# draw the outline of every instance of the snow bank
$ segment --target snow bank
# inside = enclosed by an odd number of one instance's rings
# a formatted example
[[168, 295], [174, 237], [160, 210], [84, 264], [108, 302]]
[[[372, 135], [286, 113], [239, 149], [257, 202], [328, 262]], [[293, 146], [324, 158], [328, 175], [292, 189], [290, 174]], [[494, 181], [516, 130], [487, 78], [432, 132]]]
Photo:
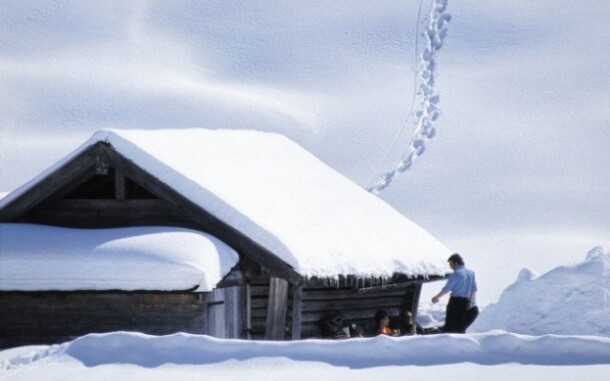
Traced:
[[471, 328], [472, 331], [479, 332], [495, 329], [499, 329], [526, 334], [542, 334], [547, 333], [610, 336], [610, 253], [606, 252], [599, 246], [591, 250], [584, 261], [576, 265], [559, 267], [538, 277], [531, 271], [527, 269], [522, 270], [517, 280], [502, 293], [498, 302], [485, 308]]
[[88, 367], [113, 364], [131, 364], [144, 367], [157, 367], [165, 364], [196, 365], [219, 363], [231, 360], [243, 361], [259, 358], [286, 358], [296, 361], [312, 361], [353, 368], [362, 368], [395, 365], [433, 365], [469, 362], [487, 365], [509, 363], [548, 365], [610, 364], [610, 338], [592, 337], [543, 336], [535, 337], [496, 331], [484, 334], [419, 336], [395, 338], [383, 336], [371, 338], [336, 341], [328, 340], [311, 340], [291, 342], [273, 342], [228, 340], [183, 333], [160, 337], [134, 333], [120, 332], [104, 334], [91, 334], [60, 346], [48, 347], [37, 347], [23, 355], [3, 360], [0, 369], [8, 370], [38, 361], [49, 361], [48, 357], [65, 354], [81, 362]]
[[211, 291], [238, 261], [238, 254], [221, 241], [209, 235], [196, 231], [178, 228], [154, 227], [103, 229], [73, 229], [25, 224], [0, 224], [0, 290], [32, 291], [37, 290], [183, 290], [195, 288], [199, 291]]
[[108, 143], [117, 151], [226, 223], [242, 232], [295, 268], [301, 274], [306, 276], [331, 277], [348, 274], [365, 277], [388, 277], [397, 272], [413, 276], [444, 275], [448, 270], [446, 260], [450, 252], [432, 236], [383, 201], [369, 193], [326, 165], [306, 150], [282, 135], [244, 130], [222, 130], [185, 129], [181, 130], [106, 130], [96, 133], [89, 141], [56, 165], [0, 201], [0, 208], [6, 205], [58, 167], [83, 150], [100, 141]]

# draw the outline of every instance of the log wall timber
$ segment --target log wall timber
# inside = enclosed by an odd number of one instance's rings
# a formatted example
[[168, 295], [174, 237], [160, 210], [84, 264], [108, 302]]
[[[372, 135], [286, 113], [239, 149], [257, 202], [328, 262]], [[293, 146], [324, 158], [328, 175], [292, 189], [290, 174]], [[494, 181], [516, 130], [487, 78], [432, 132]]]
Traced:
[[267, 319], [265, 335], [265, 339], [276, 340], [281, 340], [285, 338], [286, 332], [286, 319], [288, 308], [288, 297], [289, 285], [288, 281], [280, 278], [272, 277], [270, 281], [270, 288], [268, 300]]
[[242, 333], [241, 304], [241, 297], [240, 286], [235, 286], [229, 287], [223, 289], [225, 293], [225, 307], [224, 311], [225, 317], [225, 337], [230, 338], [240, 338]]
[[166, 201], [158, 199], [121, 200], [109, 199], [61, 199], [57, 200], [46, 200], [19, 218], [19, 222], [24, 222], [68, 227], [89, 228], [98, 228], [136, 226], [163, 226], [194, 227], [193, 223], [174, 206]]
[[290, 315], [292, 328], [292, 340], [296, 340], [301, 339], [302, 323], [302, 312], [303, 290], [303, 285], [298, 285], [293, 287], [293, 295], [292, 299]]
[[413, 310], [417, 286], [414, 284], [406, 288], [374, 291], [359, 294], [354, 288], [341, 288], [333, 287], [319, 288], [304, 287], [302, 294], [301, 333], [301, 338], [316, 337], [321, 336], [320, 327], [321, 320], [335, 310], [342, 314], [346, 324], [355, 323], [364, 330], [366, 336], [375, 335], [375, 324], [374, 317], [377, 310], [384, 309], [394, 318], [398, 317], [402, 309]]
[[269, 287], [270, 277], [262, 276], [250, 278], [250, 297], [249, 301], [250, 307], [250, 326], [248, 332], [251, 338], [257, 340], [264, 339], [267, 321], [267, 316], [269, 293]]
[[414, 321], [417, 317], [418, 312], [418, 308], [421, 294], [422, 287], [422, 283], [418, 283], [414, 286], [415, 288], [413, 292], [413, 300], [411, 310]]
[[119, 171], [115, 171], [115, 196], [117, 200], [124, 200], [127, 198], [126, 179], [124, 175]]
[[208, 294], [207, 309], [208, 333], [211, 336], [222, 338], [226, 338], [225, 307], [225, 289], [215, 289], [210, 293]]
[[204, 334], [208, 332], [206, 315], [207, 303], [207, 294], [188, 292], [120, 292], [0, 292], [0, 347], [34, 344], [46, 344], [63, 342], [88, 333], [99, 333], [123, 330], [159, 335], [181, 332]]
[[246, 284], [241, 287], [241, 299], [242, 297], [241, 309], [240, 311], [242, 315], [242, 331], [240, 337], [244, 339], [252, 339], [252, 315], [251, 292], [251, 288], [250, 284]]

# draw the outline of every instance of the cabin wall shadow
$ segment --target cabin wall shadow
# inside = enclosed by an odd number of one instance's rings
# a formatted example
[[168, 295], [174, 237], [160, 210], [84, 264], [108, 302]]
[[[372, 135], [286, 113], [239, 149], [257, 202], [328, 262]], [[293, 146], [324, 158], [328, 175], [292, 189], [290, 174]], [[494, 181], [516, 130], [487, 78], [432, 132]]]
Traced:
[[208, 331], [206, 314], [207, 306], [207, 293], [183, 292], [123, 292], [119, 291], [97, 292], [54, 292], [0, 292], [0, 347], [36, 344], [50, 344], [70, 340], [89, 333], [102, 333], [116, 331], [135, 331], [155, 335], [160, 335], [183, 332], [205, 335]]

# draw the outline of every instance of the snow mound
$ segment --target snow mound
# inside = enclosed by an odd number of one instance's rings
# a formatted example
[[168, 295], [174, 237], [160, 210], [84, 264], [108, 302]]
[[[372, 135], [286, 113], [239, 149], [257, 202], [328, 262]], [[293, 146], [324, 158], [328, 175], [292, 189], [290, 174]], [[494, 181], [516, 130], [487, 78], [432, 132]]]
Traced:
[[610, 336], [610, 254], [599, 247], [594, 247], [587, 255], [585, 261], [572, 266], [563, 266], [537, 277], [529, 270], [525, 269], [519, 274], [518, 279], [503, 292], [498, 302], [484, 309], [478, 319], [471, 328], [475, 333], [495, 329], [500, 329], [523, 334], [543, 334], [547, 333], [573, 335], [587, 335]]
[[184, 290], [211, 291], [237, 262], [238, 256], [235, 251], [218, 239], [202, 232], [187, 229], [164, 227], [143, 227], [100, 229], [76, 229], [26, 224], [0, 224], [0, 291], [65, 290]]
[[230, 360], [243, 361], [258, 358], [286, 358], [296, 361], [313, 361], [354, 368], [362, 368], [395, 365], [433, 365], [469, 362], [486, 365], [512, 363], [547, 365], [559, 364], [565, 365], [606, 364], [610, 362], [610, 338], [553, 336], [533, 337], [498, 331], [483, 334], [416, 336], [395, 338], [382, 336], [372, 338], [341, 340], [312, 340], [288, 342], [274, 342], [229, 340], [182, 333], [166, 336], [151, 336], [138, 333], [121, 332], [87, 335], [60, 346], [46, 347], [34, 347], [24, 355], [17, 352], [14, 357], [5, 358], [1, 365], [5, 371], [40, 361], [50, 361], [49, 357], [67, 355], [89, 367], [112, 364], [131, 364], [144, 367], [157, 367], [165, 364], [198, 365], [224, 362]]

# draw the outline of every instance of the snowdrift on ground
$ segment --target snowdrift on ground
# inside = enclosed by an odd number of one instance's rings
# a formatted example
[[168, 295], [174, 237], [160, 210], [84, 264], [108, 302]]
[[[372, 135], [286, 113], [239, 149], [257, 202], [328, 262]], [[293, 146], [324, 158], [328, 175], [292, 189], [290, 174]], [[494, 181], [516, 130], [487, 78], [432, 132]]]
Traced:
[[482, 334], [458, 335], [415, 336], [397, 338], [382, 336], [372, 338], [339, 340], [312, 340], [284, 342], [229, 340], [189, 334], [178, 334], [157, 337], [138, 333], [120, 332], [105, 334], [91, 334], [62, 345], [32, 347], [33, 351], [12, 350], [15, 355], [0, 352], [0, 370], [8, 372], [24, 367], [33, 367], [38, 362], [60, 361], [61, 356], [67, 356], [78, 361], [87, 367], [116, 364], [130, 364], [142, 367], [153, 368], [167, 364], [188, 365], [200, 365], [226, 362], [230, 360], [243, 361], [260, 358], [287, 358], [294, 361], [318, 362], [358, 369], [370, 367], [415, 365], [426, 366], [467, 362], [486, 365], [512, 363], [544, 365], [585, 365], [610, 363], [610, 338], [596, 337], [572, 337], [551, 335], [536, 337], [520, 335], [499, 331]]
[[472, 331], [479, 332], [497, 329], [518, 333], [536, 335], [542, 334], [587, 335], [610, 336], [610, 253], [606, 252], [600, 247], [594, 247], [587, 255], [585, 261], [572, 266], [561, 266], [537, 278], [529, 269], [523, 269], [515, 282], [503, 292], [497, 304], [493, 304], [484, 309], [478, 319], [471, 328]]

